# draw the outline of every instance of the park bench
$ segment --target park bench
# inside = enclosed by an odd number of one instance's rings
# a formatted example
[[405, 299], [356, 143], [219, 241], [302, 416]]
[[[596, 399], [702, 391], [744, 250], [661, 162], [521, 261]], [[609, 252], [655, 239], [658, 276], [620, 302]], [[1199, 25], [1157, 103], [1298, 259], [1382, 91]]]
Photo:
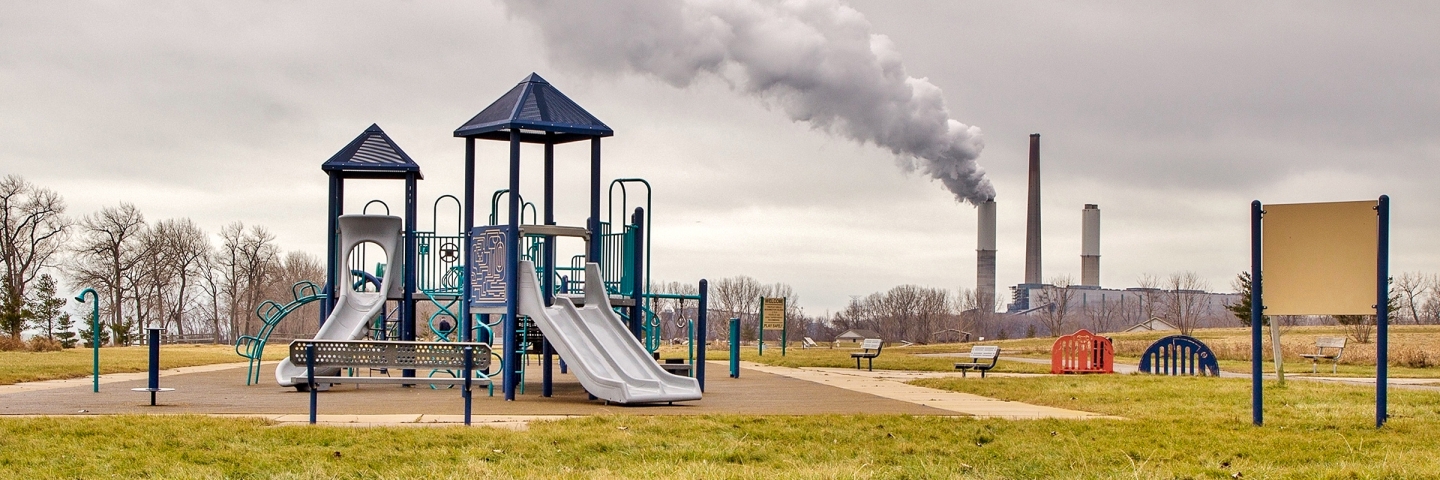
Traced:
[[802, 349], [806, 349], [815, 348], [819, 345], [810, 337], [803, 337], [802, 345]]
[[[1312, 373], [1318, 373], [1318, 361], [1323, 359], [1332, 361], [1332, 373], [1338, 373], [1338, 361], [1343, 352], [1347, 341], [1346, 337], [1318, 337], [1315, 342], [1316, 352], [1312, 354], [1302, 354], [1301, 356], [1312, 360]], [[1327, 353], [1326, 349], [1333, 349]]]
[[870, 338], [863, 341], [861, 346], [862, 352], [851, 353], [851, 357], [856, 360], [856, 368], [860, 370], [860, 360], [865, 359], [869, 362], [869, 366], [868, 370], [873, 371], [873, 359], [879, 356], [883, 347], [882, 340], [877, 338]]
[[1000, 348], [997, 346], [973, 346], [968, 355], [972, 361], [954, 364], [956, 370], [962, 370], [962, 379], [971, 370], [976, 370], [981, 372], [984, 379], [987, 371], [994, 368], [998, 362]]
[[[492, 385], [488, 377], [475, 378], [473, 372], [485, 372], [489, 370], [491, 354], [489, 346], [482, 343], [387, 341], [354, 341], [299, 339], [290, 344], [290, 358], [293, 363], [306, 366], [306, 375], [291, 378], [297, 387], [310, 392], [310, 423], [315, 423], [317, 404], [317, 393], [321, 385], [348, 384], [392, 384], [413, 385], [425, 383], [433, 385], [458, 385], [463, 387], [461, 393], [465, 401], [465, 424], [470, 424], [471, 399], [470, 390], [473, 384]], [[411, 377], [318, 375], [317, 371], [334, 371], [362, 368], [388, 370], [421, 370], [453, 372], [454, 377], [437, 377], [423, 378]]]

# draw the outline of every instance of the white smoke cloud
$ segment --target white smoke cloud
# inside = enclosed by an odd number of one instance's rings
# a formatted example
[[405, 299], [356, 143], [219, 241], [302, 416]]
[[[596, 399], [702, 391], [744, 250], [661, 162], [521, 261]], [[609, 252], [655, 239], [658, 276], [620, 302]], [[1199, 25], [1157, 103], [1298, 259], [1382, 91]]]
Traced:
[[941, 90], [924, 78], [909, 77], [900, 56], [887, 36], [873, 32], [863, 14], [834, 0], [629, 0], [601, 2], [548, 0], [505, 0], [511, 14], [538, 25], [554, 61], [600, 73], [637, 73], [656, 77], [681, 89], [707, 74], [722, 78], [739, 91], [759, 97], [782, 109], [791, 119], [863, 143], [873, 143], [894, 153], [903, 169], [921, 171], [938, 180], [960, 200], [976, 204], [995, 196], [993, 187], [976, 161], [983, 147], [979, 128], [951, 119]]

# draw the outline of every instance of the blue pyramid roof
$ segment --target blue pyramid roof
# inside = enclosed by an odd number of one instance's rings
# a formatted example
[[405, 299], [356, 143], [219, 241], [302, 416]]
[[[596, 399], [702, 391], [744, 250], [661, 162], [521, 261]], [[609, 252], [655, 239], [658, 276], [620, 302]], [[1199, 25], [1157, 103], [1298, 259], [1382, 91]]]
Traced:
[[420, 166], [407, 154], [376, 124], [373, 124], [323, 164], [321, 169], [328, 172], [333, 171], [362, 173], [364, 176], [378, 178], [403, 177], [406, 172], [420, 173]]
[[508, 140], [511, 130], [520, 130], [522, 141], [532, 143], [564, 143], [598, 137], [612, 136], [614, 131], [536, 74], [532, 73], [510, 90], [455, 131], [453, 136], [462, 137]]

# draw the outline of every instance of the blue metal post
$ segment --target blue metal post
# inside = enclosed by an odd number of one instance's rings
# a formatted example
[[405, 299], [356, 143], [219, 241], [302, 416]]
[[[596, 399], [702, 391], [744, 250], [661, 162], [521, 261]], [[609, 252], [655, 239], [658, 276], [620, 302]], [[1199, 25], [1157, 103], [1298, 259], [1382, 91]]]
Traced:
[[740, 320], [737, 316], [730, 319], [730, 357], [729, 361], [730, 371], [730, 378], [739, 378], [740, 338]]
[[[506, 316], [504, 320], [504, 345], [505, 353], [504, 396], [506, 401], [513, 401], [519, 381], [521, 356], [518, 348], [517, 321], [518, 282], [514, 280], [519, 275], [514, 275], [506, 287]], [[510, 132], [510, 159], [508, 224], [510, 228], [510, 234], [507, 238], [506, 255], [506, 269], [510, 272], [518, 272], [518, 263], [520, 252], [519, 232], [520, 204], [520, 131], [512, 128]]]
[[318, 386], [315, 381], [314, 363], [315, 357], [315, 346], [312, 342], [306, 345], [306, 359], [307, 385], [309, 393], [310, 410], [309, 413], [309, 424], [316, 424], [317, 414]]
[[328, 172], [329, 182], [329, 199], [327, 227], [327, 247], [325, 297], [321, 302], [318, 325], [323, 325], [334, 306], [337, 294], [336, 289], [344, 277], [337, 274], [340, 267], [337, 263], [338, 257], [338, 217], [343, 214], [344, 178], [339, 172]]
[[1252, 253], [1251, 283], [1252, 371], [1252, 409], [1253, 423], [1257, 426], [1263, 425], [1263, 395], [1262, 340], [1263, 306], [1262, 283], [1262, 223], [1263, 211], [1261, 202], [1256, 200], [1251, 203]]
[[464, 384], [462, 393], [464, 397], [464, 425], [471, 425], [472, 401], [472, 395], [471, 391], [474, 365], [473, 351], [473, 347], [469, 346], [463, 347], [464, 357]]
[[150, 394], [150, 406], [156, 406], [156, 395], [159, 390], [160, 337], [161, 329], [157, 328], [149, 328], [147, 332], [148, 336], [147, 340], [148, 346], [148, 363], [147, 388]]
[[587, 255], [587, 261], [597, 263], [601, 261], [601, 247], [602, 239], [600, 225], [601, 169], [601, 141], [599, 137], [591, 138], [591, 177], [590, 216], [589, 220], [590, 240]]
[[[546, 142], [544, 150], [544, 225], [555, 225], [554, 212], [554, 143]], [[553, 305], [556, 254], [555, 249], [555, 236], [548, 235], [544, 238], [543, 259], [543, 283], [545, 303], [547, 307]], [[542, 340], [542, 397], [551, 397], [553, 392], [552, 377], [553, 348], [548, 338]], [[547, 132], [547, 138], [553, 135]]]
[[1378, 337], [1377, 342], [1377, 379], [1376, 428], [1382, 427], [1388, 419], [1387, 407], [1388, 401], [1388, 316], [1389, 293], [1388, 284], [1389, 229], [1390, 216], [1388, 195], [1381, 195], [1376, 207], [1378, 218], [1377, 287], [1376, 320]]
[[697, 314], [697, 332], [695, 338], [698, 348], [694, 368], [697, 381], [703, 393], [705, 384], [705, 360], [708, 332], [708, 283], [707, 279], [700, 279], [699, 284], [699, 304]]
[[87, 293], [91, 296], [92, 308], [91, 324], [92, 330], [92, 348], [93, 352], [92, 367], [93, 392], [99, 393], [99, 381], [98, 383], [99, 372], [100, 327], [98, 309], [98, 293], [92, 288], [84, 288], [75, 298], [76, 302], [85, 303], [84, 297]]
[[635, 233], [632, 284], [632, 297], [634, 304], [631, 308], [631, 332], [645, 345], [644, 328], [645, 319], [643, 302], [644, 296], [644, 244], [642, 240], [644, 236], [644, 226], [645, 210], [637, 206], [632, 217], [632, 222]]
[[[416, 284], [417, 257], [416, 252], [417, 196], [417, 174], [413, 172], [406, 172], [405, 187], [406, 196], [404, 262], [401, 308], [400, 333], [401, 340], [413, 342], [416, 338], [416, 321], [415, 314], [416, 308], [414, 295]], [[405, 377], [415, 377], [415, 369], [405, 369], [401, 374]]]
[[473, 342], [474, 319], [471, 313], [472, 291], [469, 284], [469, 271], [474, 263], [471, 232], [474, 227], [475, 209], [474, 179], [475, 169], [475, 138], [466, 138], [464, 173], [464, 183], [463, 228], [460, 234], [465, 237], [463, 249], [464, 266], [460, 286], [462, 290], [462, 301], [460, 307], [459, 325], [460, 329], [459, 340], [463, 342]]

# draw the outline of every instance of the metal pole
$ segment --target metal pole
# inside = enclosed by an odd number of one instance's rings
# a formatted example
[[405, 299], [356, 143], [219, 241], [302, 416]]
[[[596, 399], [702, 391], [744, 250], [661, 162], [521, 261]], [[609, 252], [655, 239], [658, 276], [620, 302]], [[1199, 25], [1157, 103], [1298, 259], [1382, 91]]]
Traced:
[[635, 304], [631, 308], [631, 326], [632, 332], [641, 343], [645, 346], [644, 327], [644, 307], [643, 303], [644, 287], [644, 227], [645, 209], [637, 207], [632, 217], [632, 221], [635, 231], [633, 253], [634, 268], [632, 278], [632, 298]]
[[601, 246], [602, 240], [600, 224], [601, 170], [601, 138], [597, 137], [591, 139], [591, 186], [589, 227], [590, 231], [590, 241], [588, 246], [587, 261], [597, 263], [601, 261]]
[[98, 293], [92, 288], [84, 288], [75, 298], [76, 302], [85, 303], [84, 296], [88, 293], [92, 299], [92, 314], [91, 318], [93, 359], [92, 360], [92, 372], [93, 392], [99, 393], [99, 359], [100, 337], [100, 328], [98, 310]]
[[503, 345], [505, 350], [504, 398], [508, 401], [513, 401], [520, 378], [520, 354], [517, 335], [517, 314], [518, 288], [517, 284], [520, 247], [518, 226], [520, 221], [520, 133], [518, 129], [511, 129], [509, 141], [510, 145], [509, 206], [508, 217], [509, 233], [507, 237], [505, 268], [514, 275], [506, 287], [506, 314], [503, 331], [505, 336]]
[[307, 382], [309, 393], [310, 408], [309, 417], [309, 423], [313, 425], [317, 419], [317, 413], [318, 387], [315, 381], [314, 363], [315, 361], [315, 346], [313, 342], [306, 345], [306, 360]]
[[[554, 144], [548, 140], [544, 149], [544, 225], [555, 225], [554, 212]], [[556, 240], [554, 235], [546, 235], [544, 239], [543, 252], [543, 278], [544, 300], [547, 307], [552, 306], [555, 289]], [[553, 348], [548, 338], [544, 338], [541, 345], [542, 357], [542, 397], [551, 397], [553, 392], [552, 377]], [[554, 133], [547, 132], [547, 140], [551, 138]]]
[[468, 426], [471, 424], [472, 402], [472, 393], [471, 393], [474, 364], [473, 361], [473, 347], [469, 346], [463, 347], [464, 357], [464, 384], [462, 393], [464, 397], [464, 424]]
[[785, 356], [788, 343], [788, 298], [784, 298], [784, 305], [782, 308], [782, 350], [782, 357]]
[[729, 361], [731, 378], [739, 378], [739, 368], [740, 348], [739, 344], [740, 332], [740, 320], [737, 316], [730, 319], [730, 352]]
[[471, 313], [472, 292], [468, 280], [473, 263], [472, 229], [474, 228], [475, 210], [474, 206], [475, 198], [474, 186], [475, 163], [475, 138], [466, 138], [466, 143], [464, 183], [463, 230], [459, 234], [465, 238], [463, 257], [465, 262], [462, 271], [460, 286], [462, 290], [462, 301], [460, 306], [461, 316], [459, 320], [460, 334], [458, 339], [462, 342], [473, 342], [474, 319]]
[[150, 406], [156, 406], [156, 394], [159, 389], [160, 333], [162, 331], [158, 328], [148, 328], [148, 363], [147, 388], [150, 394]]
[[1376, 428], [1382, 427], [1388, 419], [1387, 407], [1388, 401], [1388, 307], [1389, 301], [1388, 274], [1390, 208], [1388, 195], [1381, 195], [1376, 207], [1378, 219], [1377, 286], [1376, 321], [1378, 331], [1377, 346], [1377, 379]]
[[705, 360], [708, 332], [708, 281], [702, 278], [699, 283], [699, 305], [697, 315], [698, 331], [696, 336], [699, 346], [694, 367], [696, 374], [696, 378], [702, 392], [704, 391], [705, 381], [705, 368], [706, 364]]
[[[416, 308], [414, 294], [416, 287], [417, 258], [416, 251], [417, 205], [418, 201], [417, 188], [417, 172], [407, 172], [405, 180], [406, 199], [404, 261], [403, 279], [401, 305], [400, 335], [402, 340], [409, 341], [416, 341], [416, 321], [415, 314]], [[405, 377], [416, 377], [415, 369], [404, 369], [401, 375]]]
[[760, 317], [758, 324], [757, 347], [758, 356], [763, 356], [764, 350], [764, 335], [765, 331], [764, 326], [765, 322], [764, 309], [764, 305], [765, 297], [761, 296], [759, 302], [761, 306]]
[[1252, 252], [1251, 285], [1252, 387], [1252, 421], [1257, 426], [1263, 425], [1263, 382], [1262, 359], [1262, 336], [1261, 325], [1263, 321], [1262, 268], [1262, 223], [1263, 211], [1261, 201], [1255, 200], [1251, 205]]

